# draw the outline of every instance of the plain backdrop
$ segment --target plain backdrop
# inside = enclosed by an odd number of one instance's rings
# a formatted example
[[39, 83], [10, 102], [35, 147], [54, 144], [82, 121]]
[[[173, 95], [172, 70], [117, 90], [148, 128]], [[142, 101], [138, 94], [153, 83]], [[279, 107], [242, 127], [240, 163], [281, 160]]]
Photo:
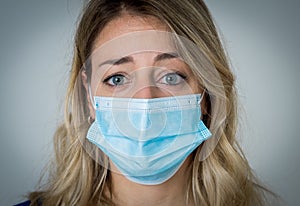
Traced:
[[[275, 192], [282, 196], [288, 206], [299, 205], [300, 169], [299, 161], [300, 157], [300, 138], [298, 134], [300, 109], [299, 110], [300, 90], [299, 84], [300, 72], [299, 64], [300, 54], [300, 27], [300, 3], [296, 0], [268, 0], [236, 1], [230, 0], [222, 1], [212, 0], [207, 3], [214, 17], [231, 61], [233, 70], [236, 76], [239, 95], [241, 123], [239, 138], [250, 164], [260, 179]], [[11, 0], [0, 0], [0, 92], [1, 96], [0, 107], [0, 205], [11, 205], [25, 199], [23, 195], [35, 189], [44, 166], [52, 156], [52, 137], [56, 127], [62, 118], [62, 104], [70, 70], [73, 45], [73, 38], [79, 13], [83, 5], [83, 0], [54, 0], [50, 1], [30, 0], [23, 1]]]

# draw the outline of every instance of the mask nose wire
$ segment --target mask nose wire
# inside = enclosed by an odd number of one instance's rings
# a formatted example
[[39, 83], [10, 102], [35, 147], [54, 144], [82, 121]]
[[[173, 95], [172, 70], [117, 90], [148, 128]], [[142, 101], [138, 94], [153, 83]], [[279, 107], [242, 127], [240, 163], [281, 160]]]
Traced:
[[[90, 84], [88, 84], [88, 94], [91, 102], [94, 109], [96, 110], [96, 105], [94, 103], [94, 99], [93, 98]], [[202, 100], [204, 97], [206, 93], [206, 89], [204, 89], [201, 95], [201, 97], [199, 101], [199, 106], [201, 104]]]

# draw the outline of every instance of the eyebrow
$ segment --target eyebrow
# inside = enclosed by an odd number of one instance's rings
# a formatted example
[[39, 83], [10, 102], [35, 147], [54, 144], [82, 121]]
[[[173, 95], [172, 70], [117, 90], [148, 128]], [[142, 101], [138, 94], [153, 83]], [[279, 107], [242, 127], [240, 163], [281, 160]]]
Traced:
[[[99, 66], [100, 67], [106, 64], [115, 65], [119, 65], [132, 62], [134, 61], [132, 57], [128, 56], [123, 57], [118, 59], [113, 59], [102, 62]], [[166, 60], [167, 59], [178, 58], [179, 56], [176, 52], [172, 52], [170, 53], [163, 53], [156, 56], [154, 60], [155, 62], [160, 61]]]
[[113, 59], [105, 61], [98, 66], [100, 67], [106, 64], [115, 65], [125, 64], [126, 63], [133, 62], [133, 58], [129, 56], [125, 56], [127, 57], [123, 57], [118, 59]]
[[168, 59], [177, 58], [179, 57], [178, 53], [174, 52], [170, 52], [172, 53], [163, 53], [159, 55], [156, 56], [154, 60], [156, 63], [156, 61], [160, 61]]

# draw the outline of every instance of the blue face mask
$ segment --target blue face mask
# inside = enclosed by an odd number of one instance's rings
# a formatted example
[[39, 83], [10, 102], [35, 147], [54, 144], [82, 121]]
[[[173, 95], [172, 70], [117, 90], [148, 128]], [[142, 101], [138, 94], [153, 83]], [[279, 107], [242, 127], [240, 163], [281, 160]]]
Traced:
[[205, 140], [212, 134], [200, 119], [201, 115], [200, 103], [201, 99], [199, 94], [192, 95], [145, 99], [121, 98], [95, 96], [94, 98], [96, 113], [96, 119], [89, 129], [87, 139], [101, 149], [110, 159], [122, 174], [131, 181], [141, 184], [152, 185], [163, 183], [174, 175], [188, 156]]

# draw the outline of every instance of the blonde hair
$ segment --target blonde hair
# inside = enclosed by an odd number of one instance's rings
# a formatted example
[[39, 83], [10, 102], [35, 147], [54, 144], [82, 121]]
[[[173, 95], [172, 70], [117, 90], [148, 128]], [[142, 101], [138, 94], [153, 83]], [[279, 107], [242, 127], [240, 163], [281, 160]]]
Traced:
[[[87, 121], [79, 126], [77, 120], [82, 118], [87, 120], [89, 113], [88, 108], [82, 106], [86, 98], [83, 86], [78, 83], [78, 76], [84, 63], [92, 52], [92, 46], [97, 36], [108, 22], [118, 17], [125, 11], [134, 15], [155, 17], [168, 26], [171, 31], [190, 40], [201, 49], [202, 53], [213, 65], [217, 72], [217, 77], [205, 73], [197, 69], [197, 62], [191, 52], [187, 51], [185, 55], [193, 73], [205, 86], [207, 93], [206, 98], [208, 114], [202, 119], [213, 133], [212, 142], [207, 142], [208, 146], [199, 147], [193, 154], [193, 161], [190, 167], [191, 176], [188, 183], [189, 187], [186, 196], [192, 199], [195, 205], [211, 206], [232, 205], [266, 205], [265, 199], [263, 194], [264, 188], [258, 184], [246, 159], [242, 153], [236, 140], [237, 118], [236, 92], [234, 85], [234, 77], [230, 69], [228, 62], [211, 16], [206, 6], [202, 0], [174, 0], [170, 1], [156, 0], [92, 0], [87, 3], [80, 21], [75, 39], [75, 48], [71, 75], [67, 92], [65, 107], [65, 121], [56, 131], [54, 141], [56, 158], [54, 167], [48, 183], [43, 191], [34, 192], [30, 194], [31, 205], [37, 205], [40, 201], [45, 205], [113, 205], [111, 190], [110, 174], [107, 169], [96, 162], [84, 148], [83, 144], [94, 147], [84, 139], [89, 125]], [[105, 155], [100, 153], [97, 157], [105, 159]], [[210, 145], [214, 146], [209, 150]]]

